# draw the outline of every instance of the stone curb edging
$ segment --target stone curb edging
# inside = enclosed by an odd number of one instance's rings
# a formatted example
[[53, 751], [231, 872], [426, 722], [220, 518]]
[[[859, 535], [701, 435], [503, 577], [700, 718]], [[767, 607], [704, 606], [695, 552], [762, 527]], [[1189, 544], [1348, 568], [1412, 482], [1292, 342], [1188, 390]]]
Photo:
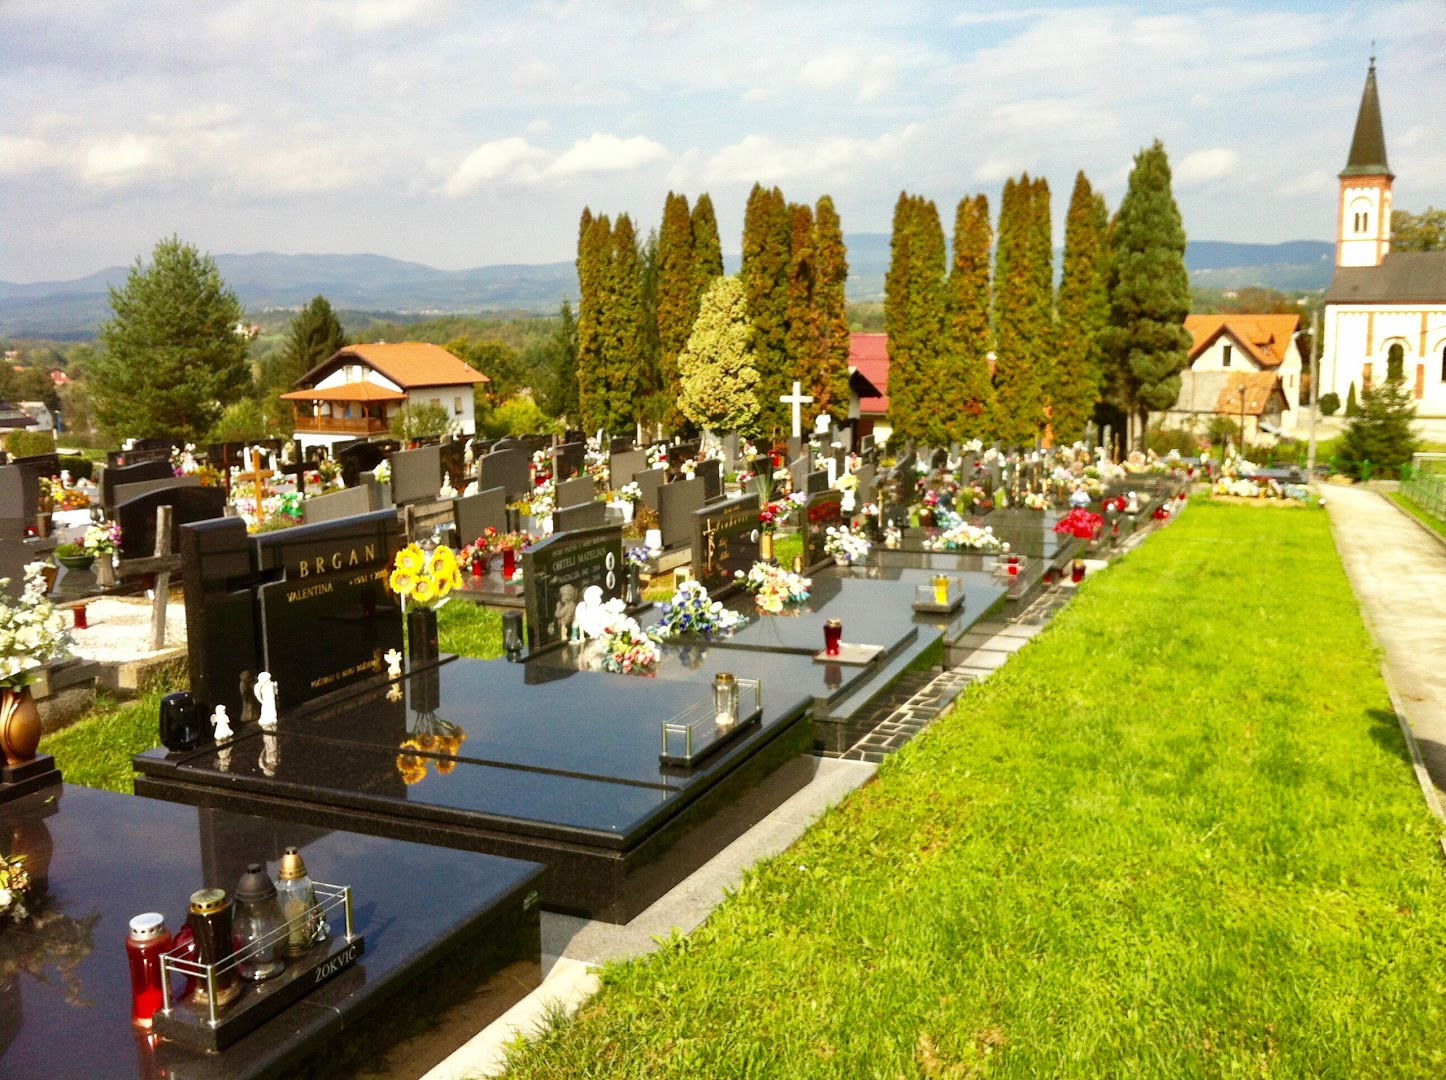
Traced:
[[1446, 539], [1393, 500], [1387, 497], [1387, 493], [1376, 490], [1375, 494], [1379, 495], [1383, 501], [1395, 511], [1410, 521], [1435, 542], [1446, 548]]

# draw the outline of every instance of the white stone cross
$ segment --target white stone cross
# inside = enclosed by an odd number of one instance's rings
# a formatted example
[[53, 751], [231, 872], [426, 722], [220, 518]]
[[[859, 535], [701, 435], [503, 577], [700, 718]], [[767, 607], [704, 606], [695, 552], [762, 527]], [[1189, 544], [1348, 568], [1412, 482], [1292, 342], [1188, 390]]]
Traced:
[[802, 438], [802, 417], [801, 408], [803, 404], [811, 403], [815, 400], [814, 396], [801, 394], [801, 384], [800, 380], [794, 380], [792, 394], [782, 395], [779, 400], [783, 403], [792, 405], [792, 434], [794, 438]]

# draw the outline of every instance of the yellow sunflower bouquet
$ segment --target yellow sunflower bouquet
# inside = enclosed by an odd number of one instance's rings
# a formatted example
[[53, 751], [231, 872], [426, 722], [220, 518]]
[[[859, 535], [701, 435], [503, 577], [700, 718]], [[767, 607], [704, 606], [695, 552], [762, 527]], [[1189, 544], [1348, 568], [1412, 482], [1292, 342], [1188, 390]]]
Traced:
[[460, 568], [454, 552], [446, 546], [437, 546], [430, 554], [414, 543], [402, 549], [397, 555], [389, 581], [389, 587], [401, 600], [404, 612], [408, 607], [436, 609], [446, 602], [452, 590], [462, 585]]

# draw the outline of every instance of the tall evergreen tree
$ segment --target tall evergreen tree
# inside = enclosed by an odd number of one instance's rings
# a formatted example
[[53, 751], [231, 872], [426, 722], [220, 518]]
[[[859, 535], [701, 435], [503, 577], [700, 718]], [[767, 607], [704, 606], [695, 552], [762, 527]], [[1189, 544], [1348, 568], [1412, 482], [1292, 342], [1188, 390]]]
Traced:
[[[789, 204], [788, 209], [790, 224], [790, 255], [787, 290], [786, 326], [787, 369], [804, 387], [812, 382], [816, 371], [821, 367], [818, 356], [820, 334], [814, 299], [816, 274], [815, 257], [815, 234], [812, 210], [805, 204]], [[813, 407], [805, 406], [801, 414], [807, 430], [811, 430]]]
[[788, 366], [787, 313], [791, 239], [790, 216], [783, 194], [779, 188], [766, 189], [755, 182], [745, 210], [741, 279], [748, 302], [749, 319], [754, 329], [754, 348], [759, 379], [758, 394], [760, 407], [759, 430], [768, 435], [787, 428], [791, 414], [779, 400], [797, 376]]
[[638, 416], [637, 394], [644, 365], [644, 319], [642, 260], [633, 226], [628, 214], [620, 214], [613, 228], [607, 250], [608, 259], [603, 279], [600, 337], [601, 353], [595, 390], [598, 404], [599, 425], [612, 433], [632, 432]]
[[1053, 377], [1048, 396], [1051, 406], [1051, 426], [1056, 442], [1069, 443], [1082, 438], [1099, 398], [1102, 379], [1100, 335], [1108, 319], [1108, 216], [1103, 196], [1094, 191], [1082, 170], [1077, 174], [1066, 221], [1063, 271], [1058, 298]]
[[911, 305], [910, 294], [915, 235], [913, 197], [902, 190], [895, 204], [892, 222], [890, 260], [884, 283], [884, 318], [889, 360], [889, 421], [893, 437], [902, 443], [918, 439], [917, 420], [919, 389], [922, 376], [914, 326], [910, 318]]
[[990, 278], [992, 234], [987, 197], [981, 194], [960, 200], [956, 212], [952, 262], [947, 285], [947, 344], [941, 376], [950, 401], [945, 419], [949, 441], [993, 437], [989, 425], [993, 402], [993, 388], [988, 356], [992, 348]]
[[814, 304], [817, 322], [817, 367], [806, 384], [806, 392], [814, 397], [814, 416], [825, 411], [840, 421], [847, 417], [849, 405], [849, 376], [850, 334], [845, 290], [848, 272], [847, 256], [840, 219], [830, 195], [825, 194], [818, 200], [815, 210], [815, 271]]
[[697, 322], [678, 360], [680, 376], [680, 406], [684, 414], [701, 428], [723, 432], [730, 431], [755, 432], [759, 407], [757, 394], [758, 374], [754, 365], [753, 330], [749, 322], [744, 289], [736, 277], [715, 277], [703, 297]]
[[716, 216], [710, 196], [704, 191], [695, 201], [690, 218], [692, 242], [696, 270], [698, 277], [697, 295], [700, 303], [702, 294], [714, 278], [724, 275], [724, 268]]
[[1048, 366], [1052, 321], [1052, 267], [1049, 225], [1049, 193], [1045, 180], [1032, 181], [1026, 172], [1018, 181], [1007, 180], [1002, 201], [994, 277], [995, 331], [996, 345], [994, 435], [1005, 443], [1021, 446], [1031, 444], [1043, 429], [1044, 418], [1042, 390]]
[[1107, 399], [1137, 419], [1139, 433], [1144, 433], [1149, 412], [1168, 409], [1178, 397], [1181, 373], [1188, 364], [1189, 335], [1182, 325], [1190, 306], [1189, 280], [1184, 261], [1186, 234], [1172, 193], [1170, 168], [1164, 146], [1157, 141], [1136, 155], [1128, 186], [1111, 231], [1110, 317], [1101, 339], [1105, 357]]
[[634, 418], [649, 428], [653, 436], [668, 428], [668, 419], [675, 409], [675, 395], [665, 388], [661, 366], [661, 347], [658, 320], [660, 277], [659, 241], [656, 230], [650, 230], [647, 240], [640, 247], [638, 257], [640, 308], [637, 348], [638, 365], [636, 373]]
[[252, 385], [245, 338], [235, 332], [245, 312], [233, 291], [223, 281], [213, 259], [173, 236], [156, 244], [149, 266], [138, 257], [122, 287], [109, 289], [113, 317], [100, 327], [101, 352], [92, 359], [87, 376], [97, 419], [107, 431], [117, 436], [203, 438], [228, 404], [238, 400]]
[[588, 431], [594, 431], [601, 427], [604, 408], [597, 389], [601, 377], [602, 355], [602, 321], [604, 277], [611, 240], [611, 225], [606, 215], [594, 218], [589, 208], [584, 208], [580, 221], [577, 266], [580, 293], [577, 336], [578, 418]]
[[656, 317], [658, 338], [660, 389], [671, 405], [665, 422], [674, 428], [683, 418], [676, 406], [678, 387], [677, 357], [686, 343], [696, 317], [699, 294], [699, 277], [696, 264], [690, 214], [686, 196], [669, 191], [666, 198], [657, 247]]
[[902, 193], [896, 205], [890, 267], [885, 280], [885, 319], [890, 360], [890, 423], [895, 434], [905, 440], [937, 446], [948, 442], [945, 419], [947, 387], [941, 385], [941, 354], [949, 349], [945, 318], [945, 271], [946, 257], [944, 235], [935, 204], [921, 197]]
[[1350, 422], [1341, 438], [1338, 453], [1338, 464], [1341, 470], [1360, 479], [1368, 479], [1373, 472], [1383, 471], [1396, 474], [1410, 461], [1419, 444], [1412, 427], [1415, 416], [1415, 405], [1403, 377], [1397, 376], [1369, 387], [1363, 392], [1359, 412]]
[[277, 388], [291, 389], [302, 376], [347, 344], [345, 334], [329, 302], [319, 294], [293, 319], [288, 331], [287, 340], [276, 369], [267, 379], [268, 384]]
[[541, 372], [540, 391], [537, 396], [538, 405], [546, 415], [556, 418], [566, 418], [575, 425], [578, 421], [577, 346], [577, 325], [570, 303], [565, 299], [560, 307], [558, 327], [534, 351], [530, 349], [527, 357], [529, 370]]

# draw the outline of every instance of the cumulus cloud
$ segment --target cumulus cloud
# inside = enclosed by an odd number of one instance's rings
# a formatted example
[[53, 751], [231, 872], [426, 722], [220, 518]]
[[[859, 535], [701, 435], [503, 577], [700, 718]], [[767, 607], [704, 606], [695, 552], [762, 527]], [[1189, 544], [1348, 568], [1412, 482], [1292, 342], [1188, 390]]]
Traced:
[[[836, 176], [856, 172], [870, 163], [882, 161], [896, 155], [919, 131], [919, 125], [911, 124], [898, 131], [886, 133], [873, 138], [839, 137], [807, 140], [787, 141], [760, 134], [751, 134], [709, 156], [702, 166], [700, 180], [705, 183], [746, 183], [756, 179], [765, 183], [780, 183], [786, 180], [803, 177]], [[678, 180], [684, 180], [679, 171], [674, 172]]]
[[516, 174], [520, 167], [530, 164], [547, 155], [522, 137], [510, 137], [483, 143], [468, 154], [445, 181], [442, 189], [448, 196], [455, 197], [466, 194], [488, 182], [510, 174]]
[[158, 163], [155, 142], [127, 133], [115, 138], [93, 142], [83, 156], [83, 174], [88, 180], [104, 186], [118, 185], [137, 178]]
[[668, 151], [658, 142], [640, 135], [624, 139], [608, 133], [595, 133], [578, 141], [552, 161], [545, 171], [546, 175], [553, 177], [568, 177], [586, 173], [629, 171], [669, 158]]
[[817, 90], [825, 90], [835, 88], [847, 82], [854, 73], [858, 65], [857, 57], [850, 51], [835, 51], [813, 58], [804, 64], [798, 75], [798, 80], [803, 86]]
[[1192, 151], [1179, 161], [1172, 169], [1174, 183], [1183, 187], [1203, 185], [1219, 179], [1238, 175], [1242, 159], [1240, 153], [1224, 146]]

